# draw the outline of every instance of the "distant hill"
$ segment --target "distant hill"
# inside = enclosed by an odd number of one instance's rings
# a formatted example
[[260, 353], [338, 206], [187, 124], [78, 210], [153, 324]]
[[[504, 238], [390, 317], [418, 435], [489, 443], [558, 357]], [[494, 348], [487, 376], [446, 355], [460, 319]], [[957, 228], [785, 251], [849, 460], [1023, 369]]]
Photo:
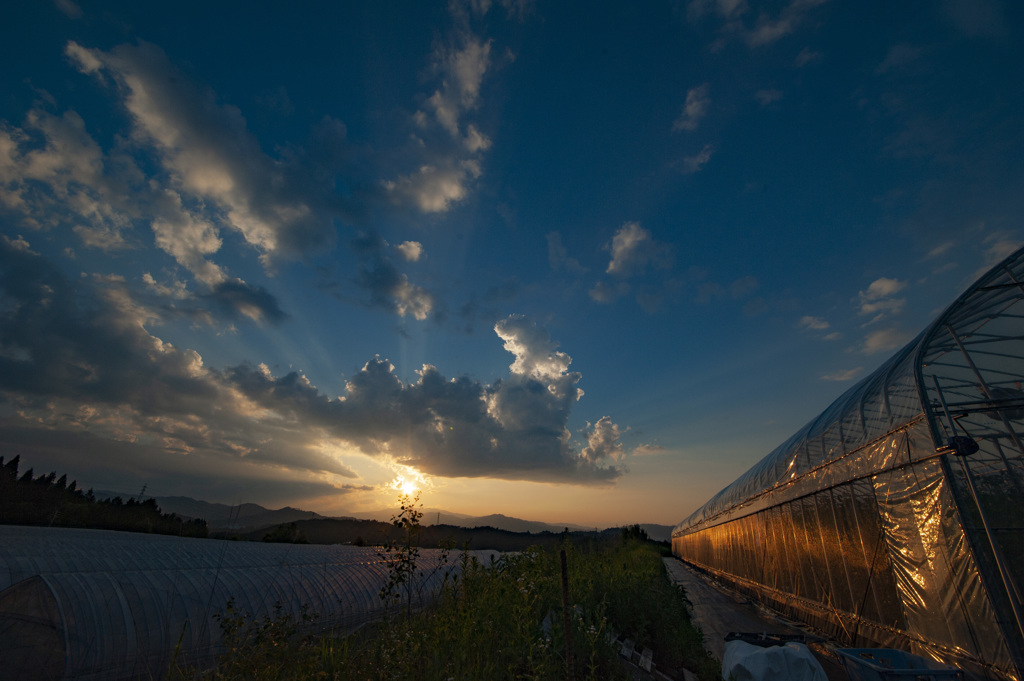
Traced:
[[[287, 507], [279, 509], [268, 509], [255, 503], [246, 503], [235, 505], [208, 502], [182, 496], [160, 496], [154, 498], [157, 504], [164, 513], [173, 513], [185, 519], [200, 518], [206, 520], [210, 531], [251, 531], [302, 520], [318, 519], [326, 517], [314, 512]], [[111, 498], [122, 495], [107, 491], [94, 492], [97, 498]]]
[[[254, 503], [231, 505], [203, 501], [183, 496], [162, 496], [154, 498], [163, 512], [176, 514], [185, 519], [200, 518], [206, 520], [210, 531], [252, 532], [275, 526], [303, 520], [328, 519], [323, 515], [290, 507], [278, 509], [269, 509]], [[588, 527], [572, 524], [556, 524], [533, 521], [497, 514], [475, 517], [436, 508], [424, 508], [421, 524], [428, 526], [439, 524], [465, 528], [478, 528], [489, 527], [508, 532], [525, 533], [560, 533], [567, 529], [572, 532], [594, 531], [595, 527]], [[356, 519], [388, 522], [397, 509], [380, 509], [375, 511], [346, 514], [331, 519]], [[656, 541], [668, 541], [673, 526], [652, 524], [640, 524], [650, 538]], [[96, 498], [110, 498], [121, 495], [107, 491], [99, 491], [95, 492]]]

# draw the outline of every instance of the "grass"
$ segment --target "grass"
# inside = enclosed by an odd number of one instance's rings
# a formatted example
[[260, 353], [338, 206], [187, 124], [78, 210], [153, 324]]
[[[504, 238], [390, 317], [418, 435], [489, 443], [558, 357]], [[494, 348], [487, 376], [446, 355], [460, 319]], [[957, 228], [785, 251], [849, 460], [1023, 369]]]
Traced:
[[[412, 679], [444, 681], [471, 679], [566, 679], [566, 635], [563, 625], [559, 550], [536, 548], [504, 556], [489, 567], [466, 561], [460, 578], [449, 581], [436, 604], [425, 611], [409, 614], [399, 608], [385, 620], [346, 637], [303, 634], [314, 614], [304, 617], [308, 622], [295, 622], [285, 615], [253, 620], [234, 611], [230, 604], [220, 620], [227, 650], [213, 670], [173, 669], [171, 679], [209, 679], [213, 681], [327, 679], [369, 681]], [[622, 634], [655, 651], [654, 661], [661, 669], [687, 667], [705, 681], [720, 678], [718, 666], [702, 646], [701, 633], [689, 621], [683, 592], [668, 581], [658, 547], [646, 542], [616, 540], [575, 545], [565, 541], [569, 577], [570, 637], [574, 660], [574, 680], [628, 679], [617, 658], [612, 632]]]

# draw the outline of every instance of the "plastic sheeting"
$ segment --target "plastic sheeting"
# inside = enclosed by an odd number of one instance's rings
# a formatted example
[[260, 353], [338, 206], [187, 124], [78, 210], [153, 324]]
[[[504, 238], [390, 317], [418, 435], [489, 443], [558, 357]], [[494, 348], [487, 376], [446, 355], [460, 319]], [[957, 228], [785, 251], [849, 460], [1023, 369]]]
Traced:
[[[1024, 448], [1019, 432], [1024, 414], [1024, 248], [982, 277], [914, 340], [673, 530], [673, 551], [684, 560], [715, 573], [744, 591], [787, 613], [802, 618], [848, 644], [896, 647], [961, 665], [975, 677], [1024, 679], [1024, 634], [1020, 587], [1024, 573]], [[952, 437], [978, 445], [975, 453], [959, 452], [949, 444]]]
[[734, 681], [829, 681], [820, 663], [803, 643], [792, 642], [782, 645], [763, 647], [738, 640], [727, 642], [722, 665], [722, 678]]
[[[161, 678], [175, 655], [177, 664], [203, 663], [217, 652], [221, 631], [215, 616], [224, 613], [230, 599], [236, 613], [258, 618], [286, 614], [301, 624], [304, 610], [318, 615], [309, 628], [349, 631], [384, 614], [379, 592], [389, 576], [387, 567], [374, 548], [233, 542], [92, 530], [0, 526], [0, 654], [5, 673], [20, 679], [95, 679]], [[440, 551], [422, 549], [419, 567], [424, 577], [415, 585], [414, 604], [435, 595], [448, 572], [459, 570], [459, 557], [453, 553], [447, 565], [439, 564]], [[472, 556], [488, 564], [493, 554], [475, 550]]]

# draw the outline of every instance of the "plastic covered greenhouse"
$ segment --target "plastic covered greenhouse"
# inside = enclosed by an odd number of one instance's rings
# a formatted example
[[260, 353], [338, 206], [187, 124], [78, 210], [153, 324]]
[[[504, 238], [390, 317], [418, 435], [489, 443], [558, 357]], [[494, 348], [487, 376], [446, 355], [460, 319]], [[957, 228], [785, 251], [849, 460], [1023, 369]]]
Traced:
[[[310, 629], [348, 632], [384, 614], [379, 592], [389, 576], [387, 565], [374, 548], [232, 542], [97, 530], [0, 526], [0, 677], [16, 679], [81, 679], [98, 680], [163, 678], [171, 665], [207, 664], [220, 649], [221, 630], [216, 616], [224, 614], [230, 600], [236, 614], [259, 618], [287, 614], [302, 624], [304, 608], [317, 616]], [[458, 571], [461, 562], [457, 558], [442, 566], [438, 551], [422, 550], [419, 567], [423, 575], [414, 595], [414, 604], [435, 594], [449, 571]], [[473, 556], [488, 565], [493, 552], [473, 551]]]
[[852, 647], [894, 647], [959, 665], [971, 678], [1024, 679], [1024, 635], [1020, 587], [1024, 573], [1024, 394], [1024, 248], [985, 274], [914, 340], [673, 530], [672, 551], [684, 561], [707, 571], [776, 610], [806, 622]]

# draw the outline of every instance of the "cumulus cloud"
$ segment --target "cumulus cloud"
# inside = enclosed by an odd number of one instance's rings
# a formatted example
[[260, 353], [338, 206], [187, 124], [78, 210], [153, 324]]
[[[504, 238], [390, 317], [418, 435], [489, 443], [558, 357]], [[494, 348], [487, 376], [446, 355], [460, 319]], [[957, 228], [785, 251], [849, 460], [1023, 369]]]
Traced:
[[617, 230], [608, 249], [613, 254], [605, 272], [618, 277], [627, 277], [644, 272], [649, 264], [656, 267], [665, 268], [670, 267], [672, 258], [670, 246], [656, 241], [652, 238], [651, 233], [636, 222], [627, 222]]
[[[508, 376], [488, 386], [467, 377], [447, 379], [434, 366], [424, 365], [414, 383], [402, 383], [388, 360], [374, 357], [350, 378], [341, 397], [328, 397], [299, 371], [277, 376], [265, 365], [244, 364], [219, 370], [207, 367], [198, 352], [174, 347], [147, 330], [160, 314], [137, 301], [123, 282], [108, 278], [72, 282], [41, 257], [0, 242], [0, 292], [10, 303], [0, 311], [0, 395], [13, 408], [0, 417], [0, 439], [19, 442], [19, 451], [29, 452], [57, 436], [81, 455], [113, 447], [141, 470], [171, 470], [186, 455], [192, 467], [250, 479], [258, 469], [288, 480], [326, 474], [332, 488], [344, 489], [343, 479], [357, 477], [344, 460], [355, 453], [410, 466], [430, 475], [484, 477], [591, 484], [609, 482], [623, 474], [619, 427], [606, 417], [598, 420], [579, 444], [566, 428], [572, 410], [582, 396], [579, 372], [569, 371], [571, 360], [543, 328], [519, 316], [499, 321], [494, 330], [515, 358]], [[233, 294], [254, 305], [258, 302], [236, 290]]]
[[413, 262], [419, 261], [423, 254], [423, 247], [420, 242], [412, 241], [406, 241], [394, 247], [406, 261]]
[[619, 427], [613, 423], [610, 417], [604, 416], [591, 426], [589, 422], [586, 434], [587, 443], [582, 452], [582, 457], [594, 464], [605, 460], [618, 461], [624, 457], [624, 450], [620, 439], [621, 435]]
[[696, 130], [700, 122], [706, 115], [710, 106], [709, 84], [707, 83], [688, 89], [681, 115], [673, 122], [672, 129], [674, 133], [682, 130], [689, 131]]
[[512, 316], [495, 324], [495, 332], [504, 343], [504, 348], [515, 356], [515, 361], [509, 366], [512, 373], [544, 381], [557, 381], [564, 377], [572, 360], [567, 354], [557, 351], [558, 343], [554, 342], [546, 330], [522, 316]]

